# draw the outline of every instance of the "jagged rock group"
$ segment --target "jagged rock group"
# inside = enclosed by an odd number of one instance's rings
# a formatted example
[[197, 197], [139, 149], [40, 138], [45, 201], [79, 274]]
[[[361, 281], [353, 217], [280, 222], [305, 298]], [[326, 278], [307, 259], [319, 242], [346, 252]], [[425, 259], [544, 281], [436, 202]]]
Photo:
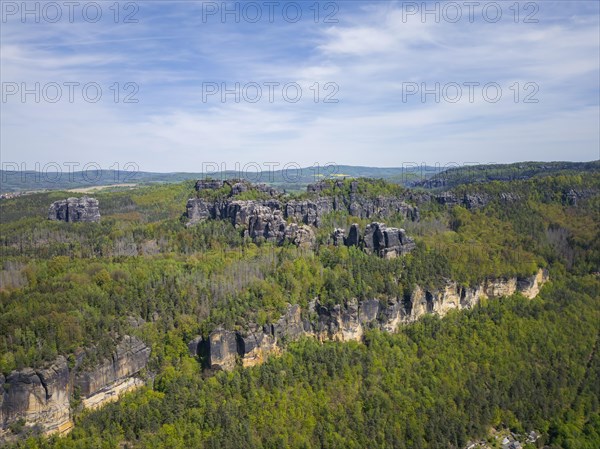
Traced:
[[243, 366], [252, 366], [263, 362], [269, 354], [279, 353], [285, 343], [307, 335], [323, 341], [360, 341], [366, 329], [374, 328], [389, 332], [395, 332], [400, 324], [410, 323], [430, 313], [442, 316], [452, 309], [467, 309], [473, 307], [482, 298], [508, 296], [518, 292], [529, 298], [534, 298], [543, 284], [548, 278], [548, 273], [541, 269], [534, 275], [522, 278], [494, 279], [485, 281], [473, 287], [463, 287], [454, 282], [447, 282], [445, 286], [437, 289], [426, 289], [416, 286], [410, 295], [404, 298], [389, 298], [385, 300], [371, 299], [360, 301], [351, 298], [345, 304], [325, 305], [315, 298], [303, 314], [299, 305], [288, 305], [286, 311], [276, 323], [260, 326], [250, 323], [242, 332], [218, 328], [209, 334], [207, 341], [199, 337], [190, 342], [189, 348], [191, 355], [200, 355], [206, 357], [210, 368], [217, 370], [232, 370], [240, 360]]
[[93, 348], [87, 351], [80, 351], [75, 358], [74, 365], [70, 365], [65, 357], [60, 356], [51, 364], [45, 368], [36, 370], [29, 368], [13, 371], [6, 378], [0, 373], [0, 434], [12, 424], [23, 419], [26, 425], [38, 425], [44, 433], [64, 433], [72, 427], [71, 401], [75, 392], [81, 397], [84, 407], [92, 408], [103, 402], [116, 399], [119, 391], [126, 391], [132, 384], [132, 377], [147, 365], [151, 349], [136, 337], [124, 336], [109, 359], [89, 367], [83, 368], [84, 362], [94, 352]]
[[97, 199], [85, 196], [80, 198], [70, 198], [52, 203], [48, 212], [48, 219], [53, 220], [69, 222], [96, 222], [100, 221], [100, 215], [98, 201]]
[[[341, 210], [359, 218], [386, 217], [393, 215], [399, 215], [409, 220], [418, 221], [419, 217], [418, 208], [410, 205], [398, 198], [386, 197], [368, 198], [358, 194], [356, 182], [351, 183], [350, 195], [318, 196], [308, 200], [295, 200], [282, 198], [281, 194], [276, 190], [263, 184], [255, 187], [248, 182], [201, 180], [196, 183], [196, 190], [218, 190], [229, 184], [231, 191], [226, 199], [210, 200], [203, 198], [193, 198], [188, 200], [186, 210], [189, 226], [206, 219], [214, 219], [229, 220], [234, 226], [244, 229], [244, 235], [255, 241], [262, 239], [280, 244], [286, 241], [309, 245], [314, 242], [314, 232], [311, 227], [320, 227], [323, 215]], [[235, 197], [250, 189], [268, 195], [269, 199], [253, 200], [240, 200]], [[322, 193], [326, 184], [318, 183], [308, 186], [308, 193]]]
[[358, 224], [352, 224], [349, 231], [348, 237], [345, 237], [345, 230], [338, 228], [334, 230], [331, 237], [332, 243], [336, 246], [361, 246], [368, 254], [375, 254], [381, 257], [389, 258], [406, 254], [415, 248], [415, 242], [407, 236], [405, 230], [392, 227], [388, 227], [383, 223], [373, 222], [367, 226], [363, 236], [360, 235], [360, 229]]

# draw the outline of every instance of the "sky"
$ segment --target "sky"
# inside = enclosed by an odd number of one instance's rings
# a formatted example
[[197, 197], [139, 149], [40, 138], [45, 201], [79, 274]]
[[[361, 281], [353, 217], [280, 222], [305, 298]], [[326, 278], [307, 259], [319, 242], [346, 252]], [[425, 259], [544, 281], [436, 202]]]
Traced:
[[1, 0], [0, 73], [2, 84], [0, 142], [2, 168], [47, 169], [84, 167], [119, 168], [131, 164], [143, 171], [169, 172], [178, 171], [199, 172], [214, 163], [227, 170], [250, 163], [272, 167], [336, 164], [394, 167], [415, 163], [433, 165], [565, 160], [584, 161], [600, 159], [600, 1], [485, 2], [400, 2], [394, 1], [282, 2], [278, 1], [206, 2], [195, 1], [91, 2], [17, 2]]

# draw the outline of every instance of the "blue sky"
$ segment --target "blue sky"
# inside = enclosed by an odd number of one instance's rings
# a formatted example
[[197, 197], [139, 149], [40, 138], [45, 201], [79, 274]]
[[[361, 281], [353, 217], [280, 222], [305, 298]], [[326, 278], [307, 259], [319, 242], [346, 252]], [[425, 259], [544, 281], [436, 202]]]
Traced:
[[[64, 16], [50, 24], [55, 12], [49, 7], [36, 24], [34, 14], [24, 18], [3, 0], [0, 49], [3, 89], [0, 142], [2, 162], [24, 163], [32, 170], [35, 163], [95, 162], [103, 168], [133, 162], [146, 171], [200, 171], [203, 163], [216, 162], [233, 169], [235, 163], [294, 162], [303, 166], [329, 163], [377, 166], [400, 166], [411, 163], [498, 163], [529, 160], [591, 160], [599, 158], [600, 13], [598, 1], [518, 2], [519, 16], [515, 24], [514, 2], [479, 2], [488, 9], [475, 8], [472, 23], [465, 2], [457, 2], [463, 18], [453, 23], [456, 11], [445, 2], [427, 2], [428, 10], [440, 6], [439, 24], [432, 13], [422, 18], [423, 2], [367, 1], [319, 2], [319, 19], [314, 18], [314, 2], [297, 2], [303, 15], [295, 24], [284, 18], [285, 7], [291, 20], [298, 9], [289, 2], [273, 2], [273, 20], [269, 20], [269, 6], [259, 0], [262, 19], [250, 24], [256, 10], [243, 9], [248, 2], [227, 2], [228, 9], [240, 8], [239, 23], [233, 15], [221, 16], [225, 2], [136, 2], [135, 23], [123, 23], [125, 16], [134, 11], [131, 2], [121, 2], [118, 23], [114, 20], [113, 2], [99, 2], [103, 16], [96, 24], [84, 19], [78, 8], [71, 23], [64, 2], [57, 2]], [[203, 82], [232, 89], [256, 82], [263, 90], [261, 99], [254, 103], [228, 95], [223, 103], [219, 94], [203, 97]], [[35, 82], [52, 98], [52, 82], [61, 86], [63, 95], [56, 103], [8, 92], [13, 87], [35, 89]], [[434, 89], [437, 82], [447, 95], [436, 102], [434, 96], [405, 95], [409, 86]], [[94, 104], [84, 100], [80, 86], [92, 82], [102, 86], [102, 98]], [[299, 102], [284, 101], [281, 88], [285, 83], [298, 83], [303, 92]], [[497, 102], [486, 101], [481, 87], [489, 82], [501, 87], [502, 95]], [[123, 103], [127, 82], [137, 85], [136, 103]], [[65, 82], [76, 82], [73, 102], [69, 102]], [[337, 86], [336, 103], [325, 103], [322, 98]], [[454, 85], [461, 85], [463, 96], [456, 102], [446, 101], [455, 95]], [[277, 83], [271, 103], [264, 83]], [[493, 24], [496, 5], [500, 5], [503, 17]], [[472, 103], [464, 83], [474, 82]], [[116, 84], [120, 94], [118, 103], [110, 87]], [[319, 102], [314, 101], [315, 82], [319, 85]], [[253, 98], [256, 92], [249, 87], [244, 93]], [[537, 103], [523, 102], [528, 93]], [[335, 22], [323, 20], [329, 12]], [[88, 19], [96, 12], [89, 8]]]

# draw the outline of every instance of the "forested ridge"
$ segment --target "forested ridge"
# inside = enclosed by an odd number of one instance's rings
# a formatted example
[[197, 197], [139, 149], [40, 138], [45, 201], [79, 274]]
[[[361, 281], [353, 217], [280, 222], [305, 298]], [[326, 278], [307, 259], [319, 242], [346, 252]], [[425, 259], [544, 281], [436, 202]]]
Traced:
[[[468, 441], [488, 436], [490, 427], [507, 428], [522, 433], [535, 429], [544, 435], [536, 445], [571, 448], [600, 448], [600, 362], [597, 348], [600, 296], [599, 173], [565, 173], [524, 180], [491, 182], [454, 188], [454, 195], [487, 195], [491, 200], [483, 208], [450, 207], [420, 199], [427, 191], [412, 191], [380, 181], [360, 180], [360, 191], [369, 196], [392, 195], [419, 204], [421, 219], [415, 223], [396, 216], [386, 219], [387, 225], [403, 227], [418, 243], [412, 254], [389, 260], [371, 256], [356, 248], [331, 246], [331, 228], [368, 223], [340, 212], [327, 216], [318, 230], [315, 250], [250, 243], [229, 222], [212, 220], [185, 227], [185, 200], [196, 195], [190, 182], [97, 193], [102, 215], [101, 223], [60, 223], [44, 219], [51, 201], [69, 196], [66, 192], [39, 193], [1, 201], [0, 248], [2, 255], [0, 302], [0, 372], [40, 365], [94, 344], [99, 358], [111, 353], [118, 335], [135, 335], [152, 346], [147, 387], [97, 411], [78, 416], [76, 428], [66, 438], [32, 438], [15, 443], [18, 447], [260, 447], [419, 448], [464, 447]], [[540, 266], [549, 269], [551, 281], [533, 301], [516, 296], [484, 302], [469, 312], [454, 312], [442, 319], [431, 317], [400, 329], [395, 336], [370, 330], [363, 344], [319, 343], [309, 339], [290, 344], [285, 353], [257, 367], [209, 376], [198, 359], [188, 356], [187, 342], [196, 335], [207, 335], [214, 327], [241, 328], [251, 322], [263, 325], [280, 317], [288, 303], [305, 306], [316, 296], [325, 304], [340, 304], [350, 299], [405, 297], [416, 286], [437, 286], [450, 279], [469, 287], [485, 279], [532, 275]], [[511, 193], [510, 203], [497, 198]], [[334, 183], [323, 194], [334, 194]]]

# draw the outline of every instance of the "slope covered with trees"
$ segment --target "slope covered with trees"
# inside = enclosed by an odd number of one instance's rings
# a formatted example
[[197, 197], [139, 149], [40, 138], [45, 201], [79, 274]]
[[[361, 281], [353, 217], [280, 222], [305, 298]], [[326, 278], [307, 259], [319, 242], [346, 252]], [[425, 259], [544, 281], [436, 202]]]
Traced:
[[[600, 430], [597, 349], [600, 291], [600, 236], [599, 231], [600, 175], [563, 173], [539, 178], [456, 187], [452, 194], [484, 196], [490, 200], [480, 208], [443, 205], [423, 191], [410, 191], [384, 182], [363, 180], [358, 186], [366, 196], [397, 196], [420, 206], [420, 222], [388, 216], [386, 224], [405, 228], [418, 244], [414, 252], [401, 258], [383, 260], [351, 247], [333, 247], [329, 235], [333, 228], [368, 222], [341, 212], [324, 217], [315, 249], [253, 244], [227, 221], [210, 220], [186, 228], [183, 213], [187, 199], [195, 195], [191, 182], [96, 194], [102, 213], [101, 223], [64, 223], [45, 220], [48, 204], [67, 195], [63, 192], [41, 193], [1, 201], [0, 372], [44, 364], [60, 354], [70, 356], [78, 349], [96, 345], [98, 358], [111, 353], [118, 335], [136, 335], [152, 347], [148, 387], [98, 411], [84, 414], [68, 438], [33, 438], [14, 443], [21, 447], [214, 447], [464, 447], [469, 440], [487, 437], [490, 426], [524, 432], [536, 428], [551, 447], [598, 448]], [[322, 344], [309, 340], [291, 344], [285, 354], [257, 367], [209, 376], [188, 353], [186, 343], [197, 334], [205, 335], [218, 326], [236, 330], [252, 322], [262, 325], [278, 318], [288, 303], [305, 306], [316, 296], [325, 304], [339, 304], [350, 299], [406, 297], [416, 285], [436, 287], [450, 278], [467, 287], [488, 278], [532, 275], [539, 267], [548, 267], [552, 281], [533, 302], [520, 297], [489, 301], [465, 313], [452, 313], [443, 319], [432, 317], [401, 329], [397, 336], [370, 331], [364, 344]]]

